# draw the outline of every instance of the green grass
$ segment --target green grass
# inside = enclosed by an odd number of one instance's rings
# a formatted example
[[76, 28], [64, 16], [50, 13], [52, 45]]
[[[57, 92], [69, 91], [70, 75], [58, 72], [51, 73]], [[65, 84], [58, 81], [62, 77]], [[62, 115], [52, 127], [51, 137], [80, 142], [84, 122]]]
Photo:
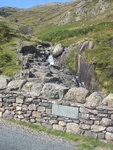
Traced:
[[4, 21], [1, 17], [0, 19], [0, 74], [5, 74], [3, 75], [11, 76], [16, 72], [18, 68], [17, 63], [16, 52], [16, 48], [15, 50], [11, 50], [10, 47], [13, 46], [14, 46], [13, 39], [14, 41], [15, 35], [11, 35], [13, 34], [11, 33], [6, 21]]
[[64, 64], [66, 64], [68, 67], [69, 68], [74, 71], [76, 71], [76, 67], [75, 58], [77, 51], [77, 49], [74, 49], [65, 61]]
[[4, 21], [0, 20], [0, 43], [3, 42], [4, 42], [8, 41], [9, 35], [10, 37], [9, 33], [9, 29]]
[[69, 28], [65, 29], [64, 25], [63, 27], [57, 27], [59, 26], [55, 27], [54, 27], [49, 30], [49, 31], [42, 33], [39, 37], [41, 40], [46, 41], [59, 42], [57, 41], [63, 40], [67, 38], [73, 37], [76, 36], [85, 35], [89, 32], [93, 31], [93, 26], [86, 28], [73, 29], [69, 30]]
[[73, 140], [71, 141], [78, 142], [79, 144], [79, 150], [92, 150], [97, 147], [111, 148], [111, 150], [113, 150], [113, 144], [109, 142], [108, 144], [105, 143], [93, 138], [84, 136], [82, 135], [70, 133], [67, 133], [63, 131], [59, 131], [46, 128], [43, 126], [39, 126], [32, 123], [30, 123], [19, 121], [13, 119], [7, 120], [5, 118], [5, 121], [9, 121], [13, 123], [19, 124], [19, 125], [27, 127], [32, 129], [38, 132], [45, 132], [54, 136], [57, 136], [62, 137], [68, 140]]
[[83, 35], [87, 36], [88, 33], [100, 31], [102, 28], [103, 30], [107, 28], [110, 29], [112, 29], [113, 27], [113, 22], [104, 22], [100, 23], [96, 25], [88, 26], [89, 27], [75, 28], [74, 30], [74, 26], [77, 24], [73, 25], [73, 29], [72, 26], [72, 25], [57, 26], [49, 28], [39, 36], [40, 39], [44, 41], [49, 41], [58, 42], [58, 41], [66, 39], [72, 37], [70, 38], [77, 36], [75, 37], [85, 36]]
[[11, 46], [10, 42], [8, 43], [6, 43], [0, 46], [0, 73], [8, 76], [12, 76], [17, 70], [18, 68], [17, 63], [16, 50], [11, 50], [10, 47]]

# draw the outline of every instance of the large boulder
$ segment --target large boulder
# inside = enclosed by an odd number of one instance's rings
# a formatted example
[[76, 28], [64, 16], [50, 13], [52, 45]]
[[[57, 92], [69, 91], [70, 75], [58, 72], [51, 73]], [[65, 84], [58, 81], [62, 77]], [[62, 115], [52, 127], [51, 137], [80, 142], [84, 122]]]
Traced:
[[81, 103], [85, 103], [86, 101], [86, 97], [88, 93], [88, 90], [84, 88], [80, 87], [79, 88], [73, 87], [75, 88], [71, 88], [66, 94], [64, 98], [64, 99], [75, 102]]
[[113, 94], [109, 94], [107, 97], [106, 96], [102, 102], [102, 104], [109, 107], [113, 107]]
[[100, 92], [96, 92], [92, 93], [89, 97], [86, 98], [86, 106], [90, 108], [95, 108], [102, 104], [102, 100], [105, 98], [105, 94], [104, 94]]
[[39, 96], [41, 92], [42, 88], [42, 83], [37, 82], [39, 81], [33, 81], [35, 82], [31, 81], [28, 81], [30, 82], [25, 82], [27, 83], [23, 86], [22, 90], [24, 93], [29, 95], [33, 97]]
[[6, 89], [9, 81], [12, 80], [8, 77], [3, 75], [0, 75], [0, 90]]
[[9, 81], [8, 88], [10, 90], [20, 90], [26, 82], [26, 80], [14, 80], [10, 82]]
[[58, 44], [58, 46], [57, 44], [53, 51], [53, 56], [56, 57], [60, 56], [62, 54], [64, 50], [64, 46], [62, 44]]
[[112, 120], [107, 118], [102, 118], [101, 122], [99, 123], [103, 126], [107, 126], [105, 127], [109, 126], [112, 126]]
[[62, 99], [68, 90], [68, 88], [62, 85], [57, 84], [53, 83], [46, 83], [43, 88], [41, 92], [41, 93], [45, 98], [50, 99]]

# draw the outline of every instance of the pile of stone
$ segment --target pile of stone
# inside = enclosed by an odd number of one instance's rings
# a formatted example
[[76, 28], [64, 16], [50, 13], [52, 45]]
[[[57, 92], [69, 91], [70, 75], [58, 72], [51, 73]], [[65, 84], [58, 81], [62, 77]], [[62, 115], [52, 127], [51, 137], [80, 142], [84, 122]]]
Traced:
[[[62, 99], [68, 90], [69, 89], [77, 86], [76, 79], [76, 77], [74, 73], [68, 69], [64, 67], [61, 67], [57, 60], [58, 57], [62, 54], [64, 50], [64, 46], [61, 44], [54, 46], [50, 43], [41, 43], [41, 44], [35, 47], [36, 46], [24, 46], [19, 50], [18, 55], [19, 63], [22, 69], [14, 75], [13, 79], [12, 81], [9, 77], [1, 76], [0, 77], [0, 82], [1, 90], [6, 89], [10, 91], [20, 91], [30, 95], [31, 96], [38, 96], [45, 95], [45, 97], [56, 99]], [[51, 54], [53, 58], [54, 60], [55, 58], [56, 62], [56, 63], [52, 65], [48, 62], [48, 58]]]

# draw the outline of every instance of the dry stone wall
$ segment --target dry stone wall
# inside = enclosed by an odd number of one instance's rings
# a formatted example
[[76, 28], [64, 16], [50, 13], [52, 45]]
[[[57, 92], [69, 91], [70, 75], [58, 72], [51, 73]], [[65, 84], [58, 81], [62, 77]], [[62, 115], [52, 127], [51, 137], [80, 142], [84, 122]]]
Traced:
[[68, 132], [84, 134], [84, 135], [96, 138], [101, 139], [113, 140], [113, 108], [106, 106], [89, 107], [86, 102], [85, 104], [68, 102], [63, 100], [64, 101], [60, 101], [56, 100], [54, 101], [41, 98], [37, 97], [30, 97], [29, 95], [25, 95], [25, 93], [5, 90], [0, 92], [0, 117], [7, 118], [12, 118], [23, 121], [30, 122], [31, 122], [37, 125], [41, 125], [46, 127], [48, 128], [52, 128], [56, 130], [59, 130]]

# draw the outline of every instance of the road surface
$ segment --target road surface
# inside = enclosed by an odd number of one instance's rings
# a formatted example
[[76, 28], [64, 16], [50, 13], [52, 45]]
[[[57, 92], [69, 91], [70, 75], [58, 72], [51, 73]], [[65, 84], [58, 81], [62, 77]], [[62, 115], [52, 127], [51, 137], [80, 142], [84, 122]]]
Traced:
[[73, 150], [78, 149], [77, 147], [77, 143], [70, 141], [68, 141], [64, 139], [59, 137], [55, 137], [42, 132], [40, 133], [37, 132], [32, 130], [25, 127], [20, 126], [15, 124], [0, 120], [0, 150]]

